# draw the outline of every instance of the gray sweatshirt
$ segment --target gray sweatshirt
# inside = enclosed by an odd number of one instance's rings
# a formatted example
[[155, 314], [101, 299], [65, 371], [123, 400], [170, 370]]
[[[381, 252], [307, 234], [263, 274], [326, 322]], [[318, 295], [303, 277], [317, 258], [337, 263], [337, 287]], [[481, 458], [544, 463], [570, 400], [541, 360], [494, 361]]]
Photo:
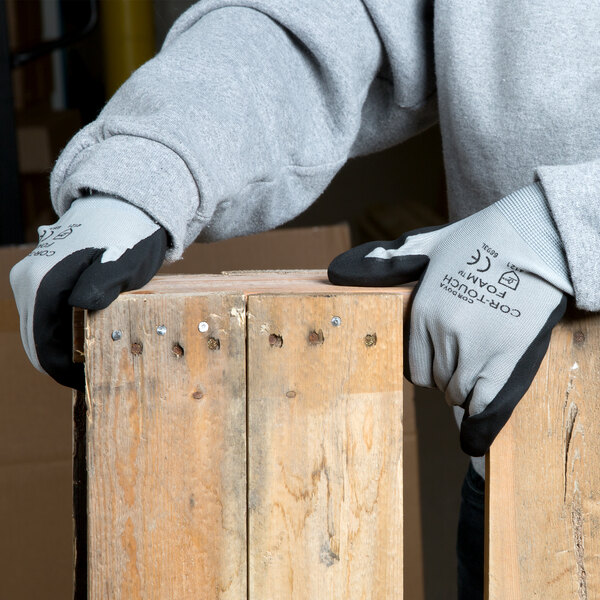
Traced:
[[104, 108], [97, 120], [78, 133], [61, 154], [51, 177], [52, 203], [60, 216], [75, 199], [91, 190], [119, 197], [143, 209], [169, 231], [172, 245], [167, 258], [174, 261], [193, 240], [215, 240], [276, 227], [300, 213], [318, 197], [347, 159], [398, 144], [439, 120], [442, 132], [451, 219], [464, 217], [540, 178], [566, 253], [579, 308], [600, 310], [600, 36], [600, 5], [592, 0], [575, 3], [541, 0], [517, 0], [513, 2], [392, 0], [202, 0], [185, 13], [172, 28], [160, 53], [131, 76]]
[[[78, 133], [59, 158], [50, 181], [56, 213], [63, 214], [72, 201], [92, 190], [124, 199], [142, 209], [168, 230], [172, 244], [167, 259], [176, 260], [193, 240], [215, 240], [276, 227], [301, 212], [318, 197], [348, 158], [393, 146], [438, 121], [442, 130], [451, 219], [461, 219], [539, 178], [565, 249], [579, 308], [600, 310], [600, 5], [594, 0], [575, 3], [544, 0], [501, 2], [454, 0], [202, 0], [185, 13], [173, 27], [160, 53], [131, 76], [105, 107], [97, 120]], [[474, 463], [483, 475], [483, 460]]]

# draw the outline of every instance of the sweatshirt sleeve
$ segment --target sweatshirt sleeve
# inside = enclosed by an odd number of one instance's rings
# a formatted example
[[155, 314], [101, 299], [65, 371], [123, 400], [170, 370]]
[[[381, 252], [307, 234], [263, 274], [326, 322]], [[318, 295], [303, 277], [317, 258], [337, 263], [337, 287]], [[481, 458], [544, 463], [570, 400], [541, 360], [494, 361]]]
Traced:
[[539, 167], [536, 174], [544, 189], [551, 212], [562, 240], [574, 289], [577, 306], [583, 310], [600, 311], [600, 231], [600, 159], [569, 165], [545, 166]]
[[[208, 241], [270, 229], [298, 215], [317, 198], [349, 157], [394, 145], [432, 124], [437, 119], [432, 67], [424, 58], [428, 44], [428, 16], [382, 0], [304, 0], [298, 3], [287, 0], [205, 0], [194, 5], [174, 25], [158, 55], [135, 72], [116, 93], [96, 119], [73, 138], [59, 158], [51, 176], [52, 204], [61, 216], [75, 199], [92, 191], [120, 198], [141, 208], [169, 232], [171, 246], [166, 259], [175, 261], [195, 238]], [[403, 40], [396, 23], [406, 23], [415, 39]]]

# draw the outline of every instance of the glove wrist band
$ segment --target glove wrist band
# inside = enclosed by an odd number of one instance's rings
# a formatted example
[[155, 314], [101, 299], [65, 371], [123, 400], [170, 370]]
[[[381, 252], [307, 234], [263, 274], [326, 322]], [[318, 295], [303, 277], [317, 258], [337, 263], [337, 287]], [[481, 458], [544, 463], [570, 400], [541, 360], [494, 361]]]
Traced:
[[570, 278], [563, 245], [552, 217], [541, 185], [537, 182], [514, 192], [498, 201], [494, 205], [508, 221], [524, 240], [549, 267], [570, 282]]

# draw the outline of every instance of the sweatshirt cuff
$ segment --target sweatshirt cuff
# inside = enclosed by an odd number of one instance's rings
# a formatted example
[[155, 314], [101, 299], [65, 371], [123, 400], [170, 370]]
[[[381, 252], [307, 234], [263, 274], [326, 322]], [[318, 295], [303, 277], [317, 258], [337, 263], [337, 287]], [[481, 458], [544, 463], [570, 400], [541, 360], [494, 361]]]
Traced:
[[583, 163], [563, 165], [541, 166], [537, 168], [536, 175], [543, 187], [551, 211], [564, 245], [575, 292], [576, 304], [579, 309], [600, 312], [600, 295], [598, 283], [600, 278], [600, 160], [594, 160]]
[[141, 209], [168, 232], [170, 239], [170, 246], [167, 251], [166, 259], [170, 262], [180, 258], [184, 249], [189, 226], [195, 219], [199, 202], [198, 188], [184, 161], [173, 151], [165, 145], [145, 138], [117, 135], [94, 144], [78, 152], [74, 160], [67, 161], [65, 156], [60, 157], [51, 177], [51, 192], [54, 209], [60, 217], [78, 197], [98, 193], [124, 200]]
[[569, 272], [563, 245], [550, 211], [542, 186], [538, 182], [519, 189], [498, 201], [495, 205], [524, 240], [549, 267], [569, 284], [567, 288], [571, 288]]

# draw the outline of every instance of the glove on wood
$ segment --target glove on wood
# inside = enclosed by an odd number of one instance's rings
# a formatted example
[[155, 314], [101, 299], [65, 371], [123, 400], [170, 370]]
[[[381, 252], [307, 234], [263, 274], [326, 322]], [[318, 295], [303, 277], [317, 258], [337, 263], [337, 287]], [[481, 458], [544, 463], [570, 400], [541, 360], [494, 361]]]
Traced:
[[39, 242], [34, 251], [12, 268], [10, 280], [20, 316], [21, 337], [29, 359], [39, 371], [47, 373], [61, 384], [80, 390], [84, 388], [83, 365], [72, 363], [72, 306], [94, 310], [105, 308], [123, 291], [139, 288], [149, 281], [162, 264], [166, 252], [167, 238], [166, 231], [141, 210], [124, 201], [100, 196], [92, 196], [74, 201], [56, 224], [38, 228]]
[[474, 215], [449, 225], [412, 231], [391, 242], [369, 242], [336, 257], [329, 267], [329, 280], [338, 285], [389, 286], [419, 280], [413, 292], [405, 339], [405, 376], [416, 385], [441, 389], [450, 405], [461, 406], [465, 411], [460, 427], [461, 448], [470, 456], [483, 456], [532, 382], [547, 349], [553, 327], [562, 317], [566, 308], [566, 294], [573, 294], [563, 249], [540, 185], [535, 184], [517, 191]]

